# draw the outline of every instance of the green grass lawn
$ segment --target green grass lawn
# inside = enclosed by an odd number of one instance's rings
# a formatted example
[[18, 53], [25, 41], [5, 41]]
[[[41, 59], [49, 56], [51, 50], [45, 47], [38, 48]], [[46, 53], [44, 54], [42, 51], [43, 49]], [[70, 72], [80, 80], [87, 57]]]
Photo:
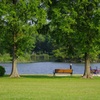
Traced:
[[25, 75], [18, 78], [11, 78], [7, 76], [4, 77], [0, 77], [0, 100], [100, 100], [100, 77], [95, 77], [92, 79], [84, 79], [78, 76], [74, 76], [70, 77], [71, 76], [61, 77], [46, 76], [40, 75], [42, 76], [29, 75], [25, 76]]

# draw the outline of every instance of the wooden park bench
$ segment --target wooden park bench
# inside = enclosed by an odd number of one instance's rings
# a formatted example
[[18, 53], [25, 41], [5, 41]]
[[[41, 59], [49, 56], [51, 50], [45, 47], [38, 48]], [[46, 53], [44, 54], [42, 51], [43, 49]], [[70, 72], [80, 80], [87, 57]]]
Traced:
[[64, 74], [68, 74], [72, 75], [73, 73], [73, 69], [55, 69], [53, 73], [54, 77], [56, 73]]

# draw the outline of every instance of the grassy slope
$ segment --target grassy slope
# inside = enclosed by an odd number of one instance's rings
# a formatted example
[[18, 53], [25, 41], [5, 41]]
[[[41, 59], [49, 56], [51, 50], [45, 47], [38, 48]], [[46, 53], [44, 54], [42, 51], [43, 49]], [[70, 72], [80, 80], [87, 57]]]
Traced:
[[99, 77], [95, 77], [92, 79], [83, 79], [80, 77], [74, 77], [76, 76], [70, 77], [61, 77], [43, 76], [22, 76], [22, 77], [17, 79], [15, 78], [10, 78], [6, 76], [7, 77], [0, 78], [0, 100], [100, 100], [100, 94], [99, 96], [100, 90], [100, 79]]

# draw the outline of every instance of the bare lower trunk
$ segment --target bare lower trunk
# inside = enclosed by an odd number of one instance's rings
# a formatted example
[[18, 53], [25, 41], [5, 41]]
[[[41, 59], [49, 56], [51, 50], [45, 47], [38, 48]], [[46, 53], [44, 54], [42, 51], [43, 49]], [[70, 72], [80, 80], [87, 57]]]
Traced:
[[15, 58], [13, 58], [12, 65], [12, 69], [10, 77], [20, 77], [18, 73], [17, 66], [17, 59]]
[[89, 54], [87, 53], [85, 53], [85, 68], [83, 78], [92, 78], [92, 75], [90, 71], [90, 61]]
[[13, 56], [12, 63], [12, 69], [10, 77], [19, 77], [18, 71], [17, 68], [17, 52], [16, 54], [17, 50], [16, 41], [15, 43], [16, 39], [16, 35], [17, 34], [13, 33], [13, 42], [14, 40], [13, 49], [13, 54], [12, 58]]
[[16, 49], [16, 45], [14, 43], [13, 50], [13, 56], [12, 65], [12, 69], [10, 77], [19, 77], [18, 71], [17, 68], [17, 62]]
[[[17, 69], [17, 57], [16, 52], [17, 50], [16, 43], [14, 43], [13, 48], [13, 56], [12, 65], [12, 69], [10, 77], [19, 77], [19, 75]], [[15, 33], [13, 37], [13, 38], [15, 42]]]

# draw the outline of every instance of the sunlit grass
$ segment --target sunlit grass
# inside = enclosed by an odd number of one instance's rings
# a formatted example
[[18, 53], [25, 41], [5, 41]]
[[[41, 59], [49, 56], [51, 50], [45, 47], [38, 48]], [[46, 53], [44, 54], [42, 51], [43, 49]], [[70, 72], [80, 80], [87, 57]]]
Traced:
[[99, 96], [100, 90], [100, 79], [99, 77], [95, 77], [92, 79], [84, 79], [78, 76], [74, 76], [70, 77], [70, 76], [65, 77], [61, 77], [45, 76], [37, 76], [33, 75], [29, 76], [30, 75], [25, 76], [25, 75], [18, 78], [11, 78], [7, 76], [5, 77], [1, 77], [0, 80], [0, 100], [100, 100], [100, 94]]

